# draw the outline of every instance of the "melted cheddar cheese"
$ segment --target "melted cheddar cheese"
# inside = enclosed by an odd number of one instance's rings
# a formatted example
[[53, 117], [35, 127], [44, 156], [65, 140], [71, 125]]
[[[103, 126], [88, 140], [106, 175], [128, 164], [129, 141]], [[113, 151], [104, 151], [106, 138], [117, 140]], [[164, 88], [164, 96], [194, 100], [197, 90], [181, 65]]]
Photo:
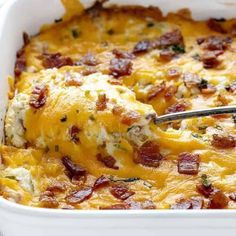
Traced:
[[[236, 208], [236, 156], [235, 152], [236, 140], [235, 118], [228, 116], [196, 118], [156, 126], [154, 117], [170, 112], [177, 112], [181, 109], [195, 109], [228, 105], [236, 105], [236, 50], [236, 42], [230, 33], [236, 21], [232, 20], [221, 22], [215, 20], [195, 22], [185, 11], [163, 17], [160, 11], [154, 8], [125, 8], [103, 9], [99, 3], [85, 12], [78, 1], [64, 1], [67, 12], [62, 20], [58, 20], [55, 24], [43, 27], [39, 34], [28, 39], [25, 34], [25, 45], [17, 54], [15, 86], [10, 93], [10, 99], [5, 122], [6, 144], [1, 146], [0, 150], [2, 161], [0, 176], [0, 185], [1, 195], [6, 199], [29, 206], [74, 209], [155, 209], [230, 208]], [[93, 187], [96, 180], [103, 175], [107, 182], [98, 188]], [[176, 36], [180, 32], [182, 39], [177, 43], [165, 43]], [[194, 168], [193, 172], [180, 171], [182, 163], [185, 168]], [[123, 188], [124, 193], [120, 194], [118, 187]], [[193, 160], [197, 155], [199, 160]], [[213, 42], [209, 42], [213, 36]]]

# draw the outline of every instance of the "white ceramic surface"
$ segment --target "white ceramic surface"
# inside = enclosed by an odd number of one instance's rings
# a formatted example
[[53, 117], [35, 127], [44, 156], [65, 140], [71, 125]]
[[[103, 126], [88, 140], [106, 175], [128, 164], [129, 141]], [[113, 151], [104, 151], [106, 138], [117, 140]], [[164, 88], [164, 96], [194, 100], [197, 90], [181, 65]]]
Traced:
[[[131, 235], [140, 236], [145, 234], [150, 235], [178, 236], [191, 235], [191, 236], [208, 235], [220, 236], [223, 234], [232, 235], [236, 235], [236, 210], [229, 211], [225, 210], [179, 211], [88, 211], [73, 211], [41, 209], [37, 209], [23, 206], [12, 203], [0, 198], [0, 232], [5, 236], [63, 236], [67, 234], [72, 235], [83, 235], [90, 236], [95, 235], [110, 236]], [[16, 51], [22, 44], [21, 36], [23, 31], [33, 34], [37, 33], [42, 24], [52, 22], [55, 18], [59, 18], [63, 13], [63, 9], [60, 0], [8, 0], [6, 4], [0, 9], [0, 115], [0, 137], [3, 132], [3, 119], [6, 109], [8, 85], [7, 84], [7, 76], [13, 72]], [[211, 17], [236, 17], [236, 0], [129, 0], [112, 0], [111, 3], [128, 4], [135, 4], [160, 6], [164, 13], [186, 7], [192, 10], [194, 18], [199, 19], [203, 19]], [[92, 1], [88, 0], [82, 0], [86, 5], [90, 5]]]

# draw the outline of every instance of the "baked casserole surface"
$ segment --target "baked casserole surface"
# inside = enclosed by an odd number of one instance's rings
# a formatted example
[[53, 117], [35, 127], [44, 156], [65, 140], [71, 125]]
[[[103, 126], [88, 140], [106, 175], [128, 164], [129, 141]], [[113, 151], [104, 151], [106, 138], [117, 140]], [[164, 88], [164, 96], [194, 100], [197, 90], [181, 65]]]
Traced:
[[[30, 37], [24, 32], [24, 45], [17, 53], [15, 67], [15, 77], [9, 77], [10, 90], [8, 108], [5, 121], [5, 144], [0, 147], [1, 158], [0, 191], [4, 198], [27, 206], [67, 209], [209, 209], [236, 208], [236, 116], [226, 115], [197, 118], [157, 125], [154, 120], [158, 115], [196, 109], [236, 104], [236, 20], [214, 19], [203, 21], [192, 21], [189, 11], [184, 10], [164, 16], [157, 8], [128, 7], [122, 8], [103, 8], [101, 3], [97, 3], [88, 10], [83, 10], [77, 1], [68, 1], [72, 5], [66, 5], [67, 13], [64, 18], [55, 20], [55, 24], [43, 27], [38, 35]], [[82, 11], [80, 15], [71, 17], [72, 13]]]

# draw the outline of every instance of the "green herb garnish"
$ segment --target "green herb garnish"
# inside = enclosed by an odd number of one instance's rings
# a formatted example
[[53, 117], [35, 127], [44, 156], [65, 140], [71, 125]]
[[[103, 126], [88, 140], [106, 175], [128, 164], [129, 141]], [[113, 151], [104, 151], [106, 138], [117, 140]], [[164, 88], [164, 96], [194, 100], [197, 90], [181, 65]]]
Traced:
[[128, 183], [138, 181], [141, 179], [136, 177], [135, 177], [123, 179], [116, 179], [112, 176], [109, 177], [110, 181], [115, 182], [127, 182]]
[[67, 120], [67, 115], [65, 115], [59, 120], [62, 122], [66, 122]]
[[112, 29], [109, 29], [107, 32], [107, 34], [112, 35], [116, 32]]
[[209, 182], [208, 178], [206, 174], [203, 174], [201, 177], [201, 181], [203, 186], [207, 188], [209, 188], [211, 185], [210, 180]]
[[81, 33], [76, 29], [72, 29], [71, 32], [74, 39], [75, 37], [75, 39], [79, 37]]
[[171, 47], [174, 52], [179, 53], [185, 53], [185, 51], [184, 47], [183, 47], [179, 45], [174, 45]]
[[148, 28], [150, 28], [154, 26], [155, 25], [154, 22], [148, 22], [147, 25]]

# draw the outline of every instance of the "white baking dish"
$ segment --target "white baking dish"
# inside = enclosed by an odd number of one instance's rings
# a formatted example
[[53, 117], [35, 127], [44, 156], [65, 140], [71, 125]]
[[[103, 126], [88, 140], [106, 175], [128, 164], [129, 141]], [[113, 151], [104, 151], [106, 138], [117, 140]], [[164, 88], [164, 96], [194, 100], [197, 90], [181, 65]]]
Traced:
[[[164, 236], [174, 235], [189, 235], [193, 236], [198, 235], [213, 235], [217, 236], [223, 234], [236, 235], [236, 210], [231, 210], [171, 211], [93, 211], [80, 211], [37, 209], [23, 206], [12, 203], [0, 198], [0, 232], [5, 236], [26, 236], [53, 235], [60, 236], [68, 234], [73, 235], [84, 235], [88, 236], [93, 235], [125, 235], [132, 234], [137, 236], [145, 234], [150, 235], [160, 235], [162, 232]], [[33, 34], [38, 32], [40, 26], [45, 23], [49, 23], [63, 14], [63, 8], [59, 0], [9, 0], [0, 11], [0, 111], [0, 136], [3, 136], [3, 119], [6, 108], [8, 87], [7, 76], [13, 72], [16, 51], [22, 45], [21, 36], [23, 31]], [[205, 19], [211, 17], [225, 17], [229, 18], [236, 17], [236, 0], [166, 0], [144, 0], [128, 0], [113, 1], [111, 3], [150, 5], [158, 6], [162, 9], [164, 13], [186, 7], [191, 9], [195, 19]], [[88, 0], [84, 0], [85, 5], [89, 6], [92, 1]]]

